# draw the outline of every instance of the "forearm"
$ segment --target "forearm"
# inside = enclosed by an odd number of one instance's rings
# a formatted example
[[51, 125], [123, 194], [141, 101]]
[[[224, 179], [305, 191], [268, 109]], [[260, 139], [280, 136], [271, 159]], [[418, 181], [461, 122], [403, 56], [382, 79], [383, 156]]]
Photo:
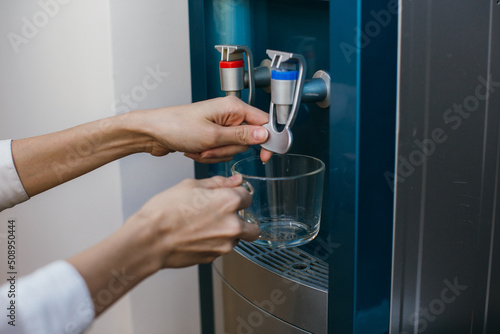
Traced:
[[77, 269], [86, 283], [93, 301], [96, 317], [140, 282], [160, 269], [161, 263], [151, 247], [150, 241], [143, 238], [139, 225], [132, 228], [122, 228], [110, 237], [97, 245], [67, 260]]
[[149, 137], [143, 135], [134, 129], [129, 115], [122, 115], [85, 124], [59, 132], [25, 139], [16, 140], [12, 141], [12, 152], [17, 171], [24, 187], [29, 196], [33, 196], [67, 181], [75, 178], [115, 160], [130, 154], [147, 151], [150, 141]]
[[[174, 151], [184, 152], [197, 161], [207, 163], [230, 161], [234, 155], [247, 150], [248, 146], [265, 142], [268, 135], [267, 131], [260, 126], [268, 121], [268, 114], [245, 104], [237, 98], [220, 98], [188, 105], [148, 110], [140, 110], [102, 120], [89, 123], [66, 130], [42, 136], [12, 141], [13, 158], [21, 181], [28, 195], [32, 196], [93, 170], [107, 163], [133, 153], [147, 152], [155, 156], [161, 156]], [[269, 156], [263, 155], [263, 161], [267, 160]]]

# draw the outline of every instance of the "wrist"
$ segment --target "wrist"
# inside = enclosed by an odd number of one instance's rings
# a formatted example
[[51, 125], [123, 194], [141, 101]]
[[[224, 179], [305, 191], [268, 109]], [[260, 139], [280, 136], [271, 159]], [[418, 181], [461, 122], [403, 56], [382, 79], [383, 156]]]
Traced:
[[136, 153], [150, 153], [154, 141], [150, 135], [146, 133], [145, 129], [140, 125], [140, 119], [132, 112], [101, 120], [99, 126], [104, 135], [109, 136], [111, 144], [119, 149], [122, 156], [124, 156]]
[[133, 215], [126, 223], [124, 226], [116, 235], [120, 239], [120, 244], [123, 248], [121, 253], [125, 255], [127, 259], [126, 266], [132, 271], [136, 273], [141, 279], [141, 280], [155, 273], [161, 269], [161, 260], [155, 252], [154, 243], [154, 238], [149, 230], [150, 230], [149, 226], [138, 220], [137, 221]]
[[119, 116], [121, 125], [125, 129], [127, 133], [139, 140], [136, 144], [136, 148], [140, 150], [140, 152], [149, 153], [155, 156], [162, 156], [176, 151], [168, 147], [165, 140], [161, 145], [158, 140], [158, 134], [162, 132], [162, 128], [159, 128], [155, 115], [155, 110], [137, 110]]
[[129, 257], [131, 265], [137, 268], [140, 272], [149, 276], [162, 269], [162, 259], [157, 244], [158, 238], [158, 234], [153, 227], [154, 226], [151, 222], [152, 217], [148, 217], [145, 220], [139, 212], [131, 216], [126, 222], [122, 228], [117, 234], [118, 237], [122, 239], [122, 243], [127, 249], [125, 251]]

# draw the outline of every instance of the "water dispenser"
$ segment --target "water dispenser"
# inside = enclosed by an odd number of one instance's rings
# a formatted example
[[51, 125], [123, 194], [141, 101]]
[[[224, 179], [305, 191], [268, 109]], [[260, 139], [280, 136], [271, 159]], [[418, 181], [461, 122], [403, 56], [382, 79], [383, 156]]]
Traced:
[[[356, 30], [345, 30], [345, 26], [356, 26], [356, 3], [320, 1], [250, 0], [213, 0], [209, 1], [190, 1], [190, 19], [193, 101], [227, 95], [234, 95], [262, 110], [270, 111], [270, 123], [266, 125], [271, 137], [263, 147], [278, 154], [310, 156], [325, 163], [320, 228], [314, 240], [298, 247], [275, 248], [241, 241], [233, 252], [219, 258], [213, 264], [199, 266], [203, 333], [349, 333], [358, 321], [353, 314], [365, 314], [380, 321], [380, 334], [387, 330], [389, 315], [392, 221], [392, 192], [389, 188], [373, 189], [362, 194], [378, 198], [379, 206], [371, 208], [357, 201], [357, 187], [366, 183], [355, 183], [367, 170], [358, 175], [359, 161], [372, 154], [383, 156], [394, 150], [394, 139], [383, 135], [376, 141], [357, 134], [358, 120], [362, 118], [364, 122], [385, 121], [384, 125], [374, 128], [377, 133], [388, 133], [394, 126], [394, 114], [377, 110], [395, 111], [395, 77], [383, 85], [387, 90], [374, 96], [365, 89], [362, 96], [357, 96], [358, 86], [377, 76], [393, 74], [397, 63], [389, 60], [397, 49], [385, 48], [385, 40], [395, 40], [395, 25], [390, 27], [380, 39], [373, 41], [365, 51], [383, 50], [389, 59], [384, 66], [364, 64], [362, 74], [355, 62], [347, 63], [339, 47], [341, 34], [355, 37]], [[209, 165], [195, 164], [197, 178], [218, 175], [230, 175], [232, 166], [238, 161], [256, 156], [262, 147], [256, 146], [227, 163]], [[364, 243], [358, 247], [355, 240], [366, 233], [376, 235], [382, 246], [375, 249]], [[370, 172], [377, 173], [393, 168], [394, 157], [372, 163]], [[359, 211], [381, 217], [375, 232], [372, 221], [358, 215]], [[372, 284], [378, 285], [377, 291], [369, 295], [356, 293]], [[369, 279], [363, 273], [373, 265], [384, 269], [376, 272]], [[356, 145], [362, 137], [363, 151]], [[378, 3], [365, 8], [375, 9]]]
[[[268, 128], [272, 138], [263, 145], [277, 156], [306, 155], [323, 161], [325, 178], [319, 232], [313, 240], [297, 247], [276, 248], [242, 242], [233, 251], [212, 264], [199, 266], [203, 334], [246, 333], [368, 333], [372, 334], [433, 333], [498, 333], [499, 327], [500, 272], [495, 265], [500, 257], [495, 213], [498, 206], [499, 170], [500, 95], [498, 91], [500, 11], [499, 1], [325, 0], [189, 0], [192, 89], [194, 102], [225, 95], [235, 95], [272, 115]], [[257, 145], [228, 163], [212, 165], [195, 164], [196, 176], [229, 175], [234, 162], [255, 157], [260, 149]], [[256, 68], [254, 59], [263, 60]]]

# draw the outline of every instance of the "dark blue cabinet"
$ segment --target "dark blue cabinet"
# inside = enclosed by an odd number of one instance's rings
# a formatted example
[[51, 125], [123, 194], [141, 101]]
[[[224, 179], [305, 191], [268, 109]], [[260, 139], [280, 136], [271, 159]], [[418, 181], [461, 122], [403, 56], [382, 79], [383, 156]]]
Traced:
[[[201, 1], [189, 1], [190, 9], [192, 84], [194, 101], [221, 96], [218, 68], [219, 54], [213, 47], [218, 44], [246, 44], [252, 49], [256, 66], [266, 57], [266, 49], [271, 49], [299, 53], [305, 57], [308, 67], [307, 79], [319, 69], [328, 71], [332, 79], [330, 108], [322, 109], [314, 104], [302, 103], [293, 130], [295, 140], [292, 152], [314, 156], [324, 161], [327, 169], [320, 235], [301, 250], [328, 263], [328, 333], [388, 333], [391, 288], [393, 205], [393, 186], [396, 132], [397, 52], [397, 1], [335, 1], [261, 0]], [[200, 269], [202, 294], [203, 329], [205, 334], [213, 331], [211, 268], [203, 265]], [[227, 175], [231, 163], [210, 166], [196, 165], [197, 178], [218, 174]], [[269, 107], [269, 94], [258, 88], [255, 106], [267, 111]], [[259, 148], [255, 147], [244, 155], [256, 154]]]

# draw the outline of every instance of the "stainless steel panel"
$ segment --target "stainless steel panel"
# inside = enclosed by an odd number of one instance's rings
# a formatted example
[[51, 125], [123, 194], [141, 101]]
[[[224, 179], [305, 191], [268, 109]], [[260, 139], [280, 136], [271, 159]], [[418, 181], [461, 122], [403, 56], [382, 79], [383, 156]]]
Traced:
[[250, 302], [238, 293], [227, 284], [217, 271], [214, 270], [213, 275], [214, 294], [215, 318], [215, 334], [245, 334], [260, 333], [301, 334], [312, 334], [283, 321], [263, 310], [275, 303], [287, 302], [284, 297], [276, 294], [268, 296], [269, 299], [261, 302], [262, 309]]
[[398, 155], [396, 184], [392, 311], [390, 333], [498, 333], [499, 292], [498, 251], [499, 247], [496, 210], [498, 206], [499, 130], [500, 114], [500, 69], [498, 65], [499, 7], [496, 0], [462, 1], [443, 0], [437, 1], [425, 0], [421, 1], [403, 0], [401, 18]]
[[[500, 27], [500, 2], [496, 0], [492, 2], [490, 33], [490, 38], [489, 71], [491, 74], [491, 88], [496, 89], [489, 100], [488, 111], [490, 114], [487, 143], [491, 146], [486, 149], [490, 151], [496, 150], [496, 156], [491, 154], [487, 157], [490, 159], [496, 159], [496, 162], [492, 161], [488, 162], [489, 166], [495, 164], [495, 170], [488, 172], [495, 175], [495, 181], [488, 184], [488, 190], [495, 196], [488, 204], [489, 209], [488, 211], [492, 213], [490, 229], [483, 229], [482, 240], [487, 240], [483, 248], [485, 251], [483, 265], [488, 267], [488, 275], [485, 275], [484, 283], [486, 287], [485, 292], [485, 298], [479, 301], [484, 307], [484, 311], [481, 309], [483, 317], [479, 322], [484, 324], [483, 332], [490, 334], [499, 333], [500, 327], [500, 242], [500, 226], [495, 224], [499, 221], [497, 214], [499, 207], [500, 192], [499, 191], [499, 182], [500, 152], [500, 133], [498, 120], [500, 112]], [[488, 264], [484, 263], [487, 258]]]
[[[283, 249], [273, 249], [256, 246], [242, 241], [235, 251], [221, 257], [214, 262], [213, 269], [235, 290], [243, 297], [280, 319], [305, 330], [320, 334], [327, 332], [328, 268], [325, 264], [297, 248]], [[214, 290], [214, 296], [218, 295]]]

